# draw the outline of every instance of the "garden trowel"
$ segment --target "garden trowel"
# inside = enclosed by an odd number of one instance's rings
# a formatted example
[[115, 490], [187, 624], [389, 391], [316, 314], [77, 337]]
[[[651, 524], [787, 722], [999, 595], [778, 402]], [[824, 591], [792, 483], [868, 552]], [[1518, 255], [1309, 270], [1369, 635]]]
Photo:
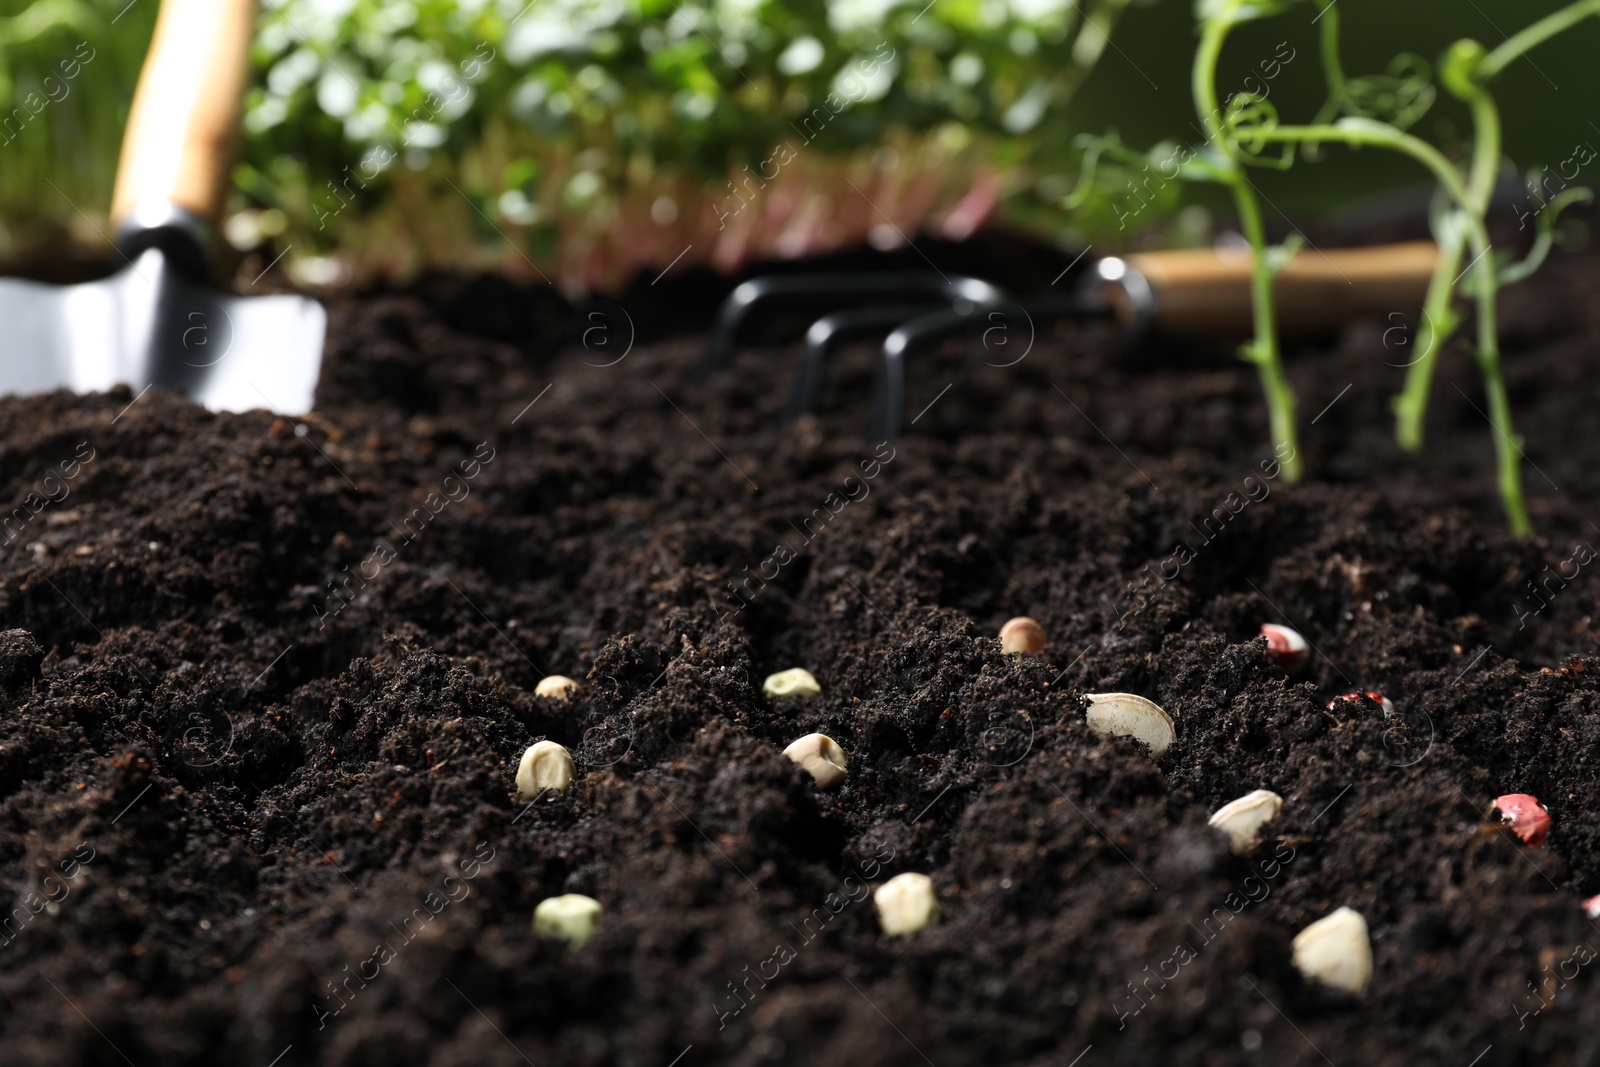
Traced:
[[111, 214], [121, 269], [105, 280], [63, 287], [10, 279], [0, 281], [0, 394], [32, 394], [64, 388], [78, 392], [103, 391], [124, 383], [138, 393], [152, 385], [180, 392], [214, 410], [270, 409], [286, 415], [310, 411], [321, 360], [327, 314], [319, 303], [300, 296], [235, 296], [206, 283], [207, 249], [227, 191], [229, 155], [236, 129], [255, 14], [255, 0], [164, 0], [134, 99], [121, 154]]

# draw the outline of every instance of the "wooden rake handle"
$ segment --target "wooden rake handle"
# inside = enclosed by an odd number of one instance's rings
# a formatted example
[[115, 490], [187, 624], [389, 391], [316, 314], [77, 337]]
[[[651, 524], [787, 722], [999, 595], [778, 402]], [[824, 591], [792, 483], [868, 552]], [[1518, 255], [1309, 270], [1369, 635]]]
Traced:
[[[1171, 334], [1204, 337], [1245, 337], [1253, 333], [1251, 289], [1252, 258], [1247, 251], [1203, 249], [1132, 254], [1115, 261], [1102, 261], [1098, 268], [1106, 294], [1120, 314]], [[1439, 254], [1432, 242], [1411, 242], [1355, 249], [1301, 250], [1275, 280], [1274, 293], [1279, 330], [1287, 334], [1317, 333], [1361, 317], [1413, 311], [1422, 304]]]
[[213, 227], [221, 214], [229, 182], [229, 168], [248, 71], [248, 58], [256, 12], [256, 0], [163, 0], [150, 46], [135, 93], [122, 147], [111, 211], [112, 224], [122, 227], [139, 210], [156, 205], [173, 204]]

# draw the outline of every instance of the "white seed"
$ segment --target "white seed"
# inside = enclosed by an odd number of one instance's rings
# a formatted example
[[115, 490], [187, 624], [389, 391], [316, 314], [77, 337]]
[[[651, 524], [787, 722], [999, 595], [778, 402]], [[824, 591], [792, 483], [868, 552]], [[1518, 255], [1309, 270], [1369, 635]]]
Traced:
[[782, 697], [814, 698], [821, 694], [821, 687], [813, 675], [805, 668], [793, 668], [770, 675], [765, 679], [762, 689], [764, 695], [770, 699]]
[[1365, 992], [1371, 980], [1373, 964], [1367, 926], [1363, 917], [1348, 907], [1342, 907], [1327, 916], [1309, 925], [1293, 939], [1293, 965], [1309, 980], [1359, 996]]
[[602, 908], [600, 903], [592, 898], [579, 894], [567, 894], [543, 900], [536, 906], [533, 917], [533, 933], [564, 939], [575, 947], [580, 946], [595, 934]]
[[1004, 653], [1037, 654], [1046, 647], [1046, 635], [1041, 626], [1030, 617], [1014, 617], [1000, 629], [999, 638]]
[[918, 873], [903, 873], [890, 879], [875, 891], [874, 900], [882, 930], [888, 935], [900, 935], [914, 932], [940, 922], [941, 910], [932, 880], [926, 875]]
[[535, 693], [537, 697], [561, 700], [567, 700], [582, 687], [570, 677], [560, 675], [545, 676], [536, 686]]
[[801, 738], [789, 745], [784, 751], [784, 755], [807, 771], [820, 789], [832, 789], [843, 783], [847, 773], [846, 759], [842, 748], [831, 738], [820, 733], [812, 733]]
[[1208, 825], [1221, 831], [1229, 837], [1233, 852], [1240, 853], [1246, 851], [1257, 841], [1261, 828], [1281, 812], [1283, 804], [1282, 798], [1271, 790], [1259, 789], [1223, 806], [1210, 817]]
[[1152, 756], [1158, 757], [1164, 754], [1177, 737], [1172, 720], [1163, 709], [1148, 699], [1129, 693], [1088, 694], [1090, 705], [1087, 712], [1087, 722], [1090, 728], [1098, 732], [1132, 737], [1148, 746]]
[[570, 785], [575, 773], [575, 764], [567, 749], [552, 741], [542, 740], [529, 747], [522, 756], [516, 776], [516, 783], [519, 799], [525, 802], [532, 801], [545, 790], [565, 791]]

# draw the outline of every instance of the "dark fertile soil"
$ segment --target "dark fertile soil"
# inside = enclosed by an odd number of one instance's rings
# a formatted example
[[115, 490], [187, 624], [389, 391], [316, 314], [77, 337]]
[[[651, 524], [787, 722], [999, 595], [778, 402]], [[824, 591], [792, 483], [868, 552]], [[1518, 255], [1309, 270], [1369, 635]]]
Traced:
[[[549, 343], [569, 326], [556, 300], [497, 283], [451, 281], [336, 301], [319, 411], [302, 425], [266, 413], [214, 416], [161, 393], [0, 401], [0, 488], [23, 513], [0, 546], [0, 875], [13, 907], [0, 946], [0, 1059], [7, 1064], [671, 1065], [1532, 1064], [1600, 1063], [1599, 930], [1578, 905], [1600, 889], [1600, 581], [1575, 546], [1600, 540], [1595, 430], [1599, 255], [1567, 255], [1506, 300], [1507, 363], [1540, 541], [1508, 539], [1493, 494], [1490, 432], [1469, 356], [1445, 359], [1423, 457], [1396, 450], [1387, 413], [1407, 339], [1379, 320], [1293, 354], [1310, 479], [1296, 487], [1274, 478], [1254, 372], [1226, 356], [1153, 341], [1127, 352], [1069, 328], [1041, 336], [1022, 362], [998, 370], [956, 344], [914, 367], [908, 413], [926, 410], [891, 452], [862, 439], [871, 350], [848, 350], [816, 420], [779, 425], [796, 346], [754, 349], [705, 388], [689, 381], [699, 338], [588, 347]], [[1308, 985], [1289, 964], [1293, 934], [1343, 904], [1366, 916], [1376, 963], [1371, 991], [1359, 1001]], [[1083, 693], [1140, 692], [1173, 713], [1178, 740], [1164, 758], [1084, 726]], [[880, 935], [866, 887], [906, 870], [930, 874], [943, 900], [944, 924], [894, 940]], [[1254, 855], [1234, 857], [1204, 824], [1211, 810], [1258, 787], [1278, 791], [1286, 807]], [[521, 805], [511, 783], [521, 751], [542, 736], [573, 749], [580, 773], [569, 793]], [[600, 933], [578, 950], [530, 932], [533, 906], [566, 891], [602, 901]], [[843, 790], [821, 794], [780, 749], [813, 729], [838, 739], [850, 761]], [[1484, 826], [1496, 795], [1535, 793], [1554, 819], [1542, 849]], [[1316, 645], [1302, 674], [1286, 678], [1254, 635], [1266, 621], [1292, 623]], [[993, 635], [1019, 613], [1041, 621], [1050, 645], [1037, 659], [1002, 656]], [[814, 671], [825, 692], [813, 703], [763, 700], [761, 679], [792, 665]], [[1389, 721], [1370, 703], [1325, 704], [1358, 688], [1381, 689], [1398, 707]], [[584, 684], [570, 704], [532, 695], [553, 672]]]

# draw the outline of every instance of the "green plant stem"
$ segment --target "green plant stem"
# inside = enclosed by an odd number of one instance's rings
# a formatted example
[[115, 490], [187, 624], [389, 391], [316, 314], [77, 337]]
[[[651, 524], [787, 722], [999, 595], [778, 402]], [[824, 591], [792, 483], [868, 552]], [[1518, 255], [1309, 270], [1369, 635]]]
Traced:
[[1339, 49], [1339, 34], [1340, 16], [1334, 3], [1329, 2], [1322, 10], [1321, 18], [1323, 23], [1319, 39], [1321, 55], [1328, 87], [1328, 100], [1325, 108], [1329, 118], [1338, 114], [1344, 103], [1346, 92], [1346, 81]]
[[1299, 482], [1302, 472], [1295, 422], [1296, 397], [1284, 371], [1278, 347], [1273, 294], [1274, 269], [1268, 259], [1262, 215], [1255, 193], [1224, 130], [1215, 87], [1215, 73], [1222, 48], [1232, 24], [1230, 16], [1242, 0], [1234, 0], [1220, 17], [1205, 22], [1192, 73], [1192, 92], [1209, 137], [1218, 154], [1228, 160], [1229, 166], [1219, 169], [1219, 178], [1230, 188], [1239, 214], [1242, 232], [1252, 251], [1252, 312], [1255, 340], [1241, 349], [1241, 356], [1257, 366], [1268, 411], [1270, 432], [1286, 483]]
[[1483, 380], [1489, 410], [1487, 414], [1493, 428], [1500, 496], [1513, 534], [1524, 538], [1533, 536], [1534, 530], [1526, 507], [1521, 474], [1521, 440], [1514, 430], [1508, 397], [1500, 367], [1496, 315], [1497, 278], [1487, 242], [1483, 237], [1480, 228], [1473, 241], [1474, 254], [1478, 257], [1474, 269], [1477, 282], [1477, 313], [1479, 341], [1475, 354]]
[[1458, 324], [1458, 317], [1452, 305], [1455, 279], [1459, 276], [1465, 232], [1458, 224], [1440, 237], [1438, 258], [1427, 292], [1417, 341], [1419, 354], [1408, 366], [1405, 388], [1394, 400], [1397, 440], [1405, 450], [1416, 452], [1422, 447], [1426, 409], [1432, 377], [1438, 354]]
[[[1343, 70], [1339, 47], [1339, 35], [1340, 17], [1335, 3], [1329, 1], [1323, 5], [1320, 16], [1320, 48], [1328, 94], [1327, 99], [1312, 123], [1321, 124], [1334, 120], [1343, 110], [1347, 92], [1347, 80]], [[1308, 153], [1314, 153], [1315, 145], [1307, 144], [1306, 149]]]
[[[1406, 388], [1395, 401], [1399, 442], [1413, 452], [1422, 447], [1422, 419], [1427, 410], [1427, 392], [1440, 352], [1456, 326], [1456, 313], [1451, 305], [1461, 264], [1462, 226], [1457, 226], [1439, 238], [1438, 257], [1422, 309], [1422, 324], [1417, 336], [1420, 353], [1406, 372]], [[1477, 222], [1478, 233], [1484, 228], [1472, 213], [1476, 200], [1454, 167], [1434, 146], [1383, 123], [1347, 118], [1331, 126], [1279, 126], [1273, 130], [1254, 130], [1244, 136], [1259, 142], [1331, 141], [1350, 146], [1379, 146], [1409, 155], [1431, 171], [1456, 204], [1455, 215], [1467, 222]]]
[[[1450, 308], [1451, 295], [1459, 270], [1463, 243], [1459, 233], [1441, 238], [1439, 263], [1429, 288], [1423, 326], [1429, 334], [1420, 358], [1409, 367], [1404, 386], [1394, 403], [1397, 442], [1408, 451], [1419, 452], [1424, 442], [1426, 412], [1439, 355], [1456, 327], [1456, 316]], [[1470, 101], [1475, 133], [1474, 153], [1466, 186], [1466, 201], [1460, 209], [1481, 221], [1486, 215], [1501, 156], [1501, 125], [1497, 109], [1486, 91], [1478, 90]]]
[[1468, 185], [1474, 204], [1474, 214], [1480, 218], [1486, 215], [1500, 167], [1502, 136], [1498, 110], [1492, 98], [1486, 90], [1480, 90], [1472, 95], [1470, 103], [1474, 126], [1474, 149]]
[[1252, 309], [1256, 341], [1242, 349], [1245, 357], [1256, 364], [1268, 408], [1270, 434], [1286, 480], [1290, 485], [1298, 481], [1302, 473], [1295, 422], [1297, 398], [1284, 370], [1277, 346], [1273, 293], [1274, 273], [1265, 256], [1265, 235], [1259, 205], [1242, 172], [1233, 187], [1243, 233], [1256, 255], [1251, 281]]
[[[1521, 443], [1515, 432], [1499, 358], [1497, 316], [1498, 277], [1484, 222], [1500, 164], [1502, 134], [1498, 108], [1482, 81], [1489, 76], [1481, 63], [1469, 96], [1475, 131], [1475, 150], [1468, 186], [1474, 225], [1472, 239], [1477, 287], [1478, 344], [1475, 352], [1489, 408], [1488, 416], [1493, 428], [1500, 494], [1512, 531], [1518, 537], [1531, 537], [1534, 531], [1527, 512], [1521, 476]], [[1568, 12], [1585, 5], [1576, 4]]]
[[1489, 53], [1476, 69], [1480, 81], [1492, 80], [1510, 63], [1524, 56], [1526, 52], [1590, 16], [1600, 14], [1600, 0], [1580, 0], [1530, 25], [1508, 39]]
[[[1486, 203], [1437, 150], [1415, 137], [1372, 120], [1347, 119], [1330, 126], [1290, 127], [1247, 131], [1247, 139], [1263, 143], [1291, 143], [1313, 140], [1388, 147], [1414, 157], [1432, 171], [1456, 205], [1454, 232], [1466, 228], [1468, 244], [1474, 255], [1472, 268], [1476, 283], [1478, 343], [1475, 353], [1489, 406], [1488, 417], [1494, 431], [1499, 490], [1510, 527], [1518, 537], [1532, 536], [1532, 527], [1525, 504], [1520, 467], [1520, 441], [1516, 436], [1500, 367], [1495, 306], [1498, 284], [1481, 205]], [[1429, 299], [1447, 326], [1453, 314], [1449, 306], [1454, 280], [1446, 287], [1441, 284], [1442, 262], [1430, 286]], [[1441, 258], [1459, 261], [1460, 251], [1451, 251], [1452, 230], [1442, 235]], [[1448, 334], [1440, 329], [1428, 357], [1433, 359]], [[1492, 127], [1497, 137], [1498, 122]]]
[[1527, 254], [1520, 262], [1503, 266], [1497, 271], [1500, 287], [1505, 287], [1525, 280], [1538, 270], [1547, 257], [1555, 242], [1555, 227], [1563, 210], [1575, 203], [1592, 203], [1594, 198], [1593, 190], [1581, 187], [1564, 191], [1549, 201], [1539, 217], [1535, 239]]
[[1325, 140], [1354, 146], [1376, 146], [1388, 148], [1410, 156], [1428, 168], [1457, 206], [1470, 214], [1473, 202], [1466, 184], [1451, 163], [1434, 147], [1414, 136], [1375, 120], [1347, 118], [1334, 124], [1301, 126], [1288, 126], [1242, 131], [1238, 136], [1249, 141], [1267, 143], [1296, 143]]

